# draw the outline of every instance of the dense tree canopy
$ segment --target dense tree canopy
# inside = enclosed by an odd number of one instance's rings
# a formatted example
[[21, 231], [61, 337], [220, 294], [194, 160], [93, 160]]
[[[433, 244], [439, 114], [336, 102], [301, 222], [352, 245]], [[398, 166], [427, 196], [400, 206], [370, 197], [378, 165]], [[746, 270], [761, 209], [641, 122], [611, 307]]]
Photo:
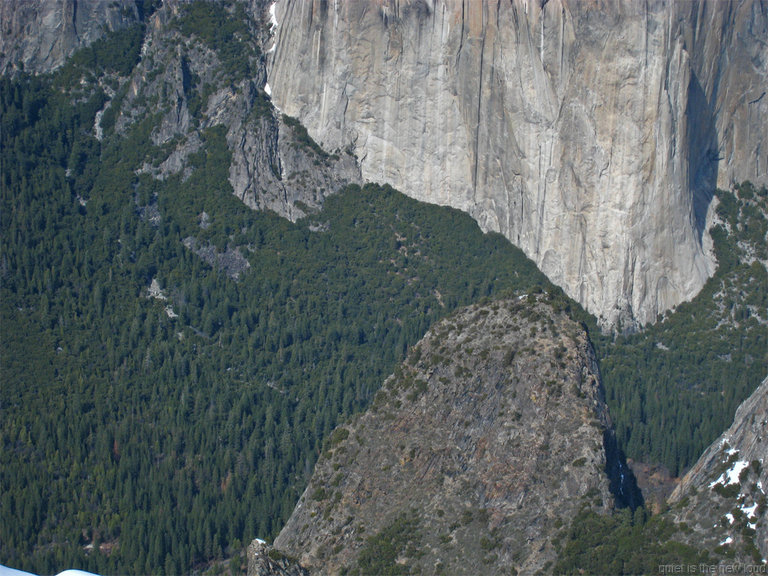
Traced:
[[[98, 81], [82, 87], [83, 74], [109, 82], [129, 73], [139, 57], [143, 27], [137, 26], [91, 46], [54, 75], [0, 80], [0, 563], [47, 574], [74, 566], [105, 573], [180, 573], [238, 552], [250, 538], [275, 536], [303, 490], [323, 441], [338, 422], [367, 407], [381, 382], [434, 321], [462, 305], [515, 290], [546, 289], [592, 330], [619, 439], [627, 455], [682, 472], [728, 424], [735, 409], [765, 375], [768, 280], [765, 269], [744, 246], [765, 247], [766, 193], [746, 185], [734, 193], [720, 193], [722, 226], [713, 231], [720, 268], [698, 297], [639, 334], [614, 338], [598, 333], [593, 319], [549, 283], [527, 258], [498, 234], [483, 235], [470, 217], [457, 211], [418, 203], [383, 185], [352, 186], [328, 198], [323, 211], [294, 224], [267, 212], [254, 213], [233, 196], [228, 180], [229, 152], [221, 125], [201, 131], [204, 147], [190, 158], [191, 177], [173, 176], [162, 182], [136, 170], [168, 152], [151, 144], [152, 117], [138, 121], [122, 136], [108, 129], [102, 142], [93, 137], [94, 118], [108, 98]], [[177, 27], [219, 50], [232, 78], [248, 73], [252, 56], [223, 47], [220, 32], [248, 33], [206, 3], [185, 8]], [[113, 126], [124, 83], [102, 118], [102, 127]], [[237, 256], [238, 273], [201, 253]], [[153, 279], [163, 291], [149, 294]]]

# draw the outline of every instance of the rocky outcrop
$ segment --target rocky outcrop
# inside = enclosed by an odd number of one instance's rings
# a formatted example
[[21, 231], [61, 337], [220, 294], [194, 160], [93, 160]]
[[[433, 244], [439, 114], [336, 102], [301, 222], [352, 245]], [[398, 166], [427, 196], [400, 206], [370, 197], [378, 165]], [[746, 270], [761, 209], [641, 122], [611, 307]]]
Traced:
[[757, 562], [768, 558], [768, 508], [766, 497], [768, 486], [768, 389], [767, 377], [754, 393], [738, 407], [732, 426], [708, 448], [699, 460], [683, 479], [668, 500], [674, 507], [670, 513], [678, 522], [684, 522], [693, 529], [690, 539], [714, 549], [719, 546], [731, 551], [745, 562]]
[[[154, 14], [149, 23], [140, 62], [131, 76], [123, 93], [113, 105], [117, 106], [115, 129], [122, 134], [151, 115], [155, 115], [151, 136], [153, 143], [166, 149], [167, 156], [159, 158], [155, 164], [146, 164], [141, 170], [161, 180], [180, 173], [186, 178], [192, 169], [187, 159], [205, 147], [200, 134], [214, 126], [225, 126], [227, 146], [232, 155], [229, 171], [229, 180], [235, 195], [251, 208], [273, 211], [293, 221], [320, 208], [325, 197], [349, 183], [361, 183], [360, 171], [354, 157], [348, 153], [328, 154], [309, 138], [303, 126], [289, 118], [284, 118], [272, 105], [266, 84], [265, 64], [260, 44], [262, 10], [257, 2], [248, 7], [250, 11], [232, 17], [246, 16], [249, 33], [244, 39], [243, 51], [249, 55], [250, 74], [233, 73], [216, 50], [199, 38], [183, 35], [184, 3], [167, 2]], [[213, 3], [214, 9], [233, 12], [237, 9]]]
[[[358, 567], [365, 573], [376, 573], [389, 561], [418, 571], [454, 574], [507, 573], [514, 567], [522, 573], [535, 573], [555, 558], [553, 538], [582, 505], [608, 511], [629, 489], [629, 471], [612, 461], [619, 456], [605, 446], [610, 443], [610, 426], [594, 354], [585, 332], [564, 314], [532, 296], [468, 308], [433, 327], [410, 352], [409, 357], [384, 384], [369, 412], [332, 432], [306, 491], [273, 546], [297, 559], [314, 573], [331, 574]], [[616, 471], [615, 494], [606, 470]]]
[[248, 566], [247, 571], [247, 576], [309, 576], [309, 571], [299, 565], [297, 561], [278, 552], [272, 547], [267, 545], [264, 541], [256, 539], [248, 546], [247, 553]]
[[118, 2], [109, 2], [102, 0], [3, 0], [0, 4], [0, 75], [20, 69], [37, 73], [48, 72], [58, 67], [78, 48], [89, 45], [109, 30], [116, 30], [138, 20], [142, 16], [135, 0], [122, 0]]
[[327, 196], [348, 184], [361, 182], [360, 170], [354, 157], [348, 154], [328, 154], [313, 142], [307, 140], [306, 132], [302, 125], [287, 125], [282, 115], [271, 113], [249, 124], [235, 123], [230, 130], [228, 140], [233, 151], [233, 161], [230, 168], [230, 181], [237, 196], [250, 208], [271, 210], [293, 221], [319, 209]]
[[715, 267], [702, 248], [706, 215], [714, 186], [746, 178], [768, 183], [768, 127], [760, 120], [767, 114], [768, 8], [761, 0], [684, 2], [622, 0], [608, 3], [563, 0], [492, 2], [457, 0], [387, 0], [380, 2], [343, 2], [280, 0], [275, 7], [275, 43], [268, 78], [276, 105], [305, 123], [311, 135], [329, 149], [355, 148], [365, 179], [389, 183], [416, 199], [457, 207], [472, 214], [484, 229], [499, 231], [524, 250], [552, 280], [608, 325], [654, 322], [657, 314], [696, 294]]

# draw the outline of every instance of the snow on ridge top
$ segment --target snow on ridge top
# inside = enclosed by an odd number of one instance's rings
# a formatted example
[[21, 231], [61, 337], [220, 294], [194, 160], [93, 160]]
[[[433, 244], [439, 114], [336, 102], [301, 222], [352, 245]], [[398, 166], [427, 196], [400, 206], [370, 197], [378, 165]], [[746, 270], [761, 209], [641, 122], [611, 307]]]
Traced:
[[709, 484], [709, 488], [713, 488], [717, 484], [722, 484], [724, 487], [732, 484], [737, 484], [739, 481], [739, 477], [742, 471], [750, 465], [747, 461], [737, 460], [730, 469], [725, 472], [716, 480]]

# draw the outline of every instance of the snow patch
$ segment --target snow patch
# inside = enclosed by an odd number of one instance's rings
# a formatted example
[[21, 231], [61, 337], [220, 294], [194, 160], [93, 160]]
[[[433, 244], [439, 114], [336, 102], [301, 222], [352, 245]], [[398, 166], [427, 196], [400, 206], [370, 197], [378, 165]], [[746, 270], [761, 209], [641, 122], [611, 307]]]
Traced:
[[725, 516], [729, 523], [729, 525], [732, 525], [734, 521], [735, 520], [733, 515], [730, 512], [725, 515]]
[[756, 515], [755, 513], [757, 508], [757, 504], [756, 503], [749, 507], [745, 506], [747, 505], [742, 505], [741, 508], [742, 511], [748, 519], [756, 519]]
[[727, 545], [732, 543], [733, 541], [732, 537], [729, 536], [718, 545], [722, 546]]
[[279, 25], [276, 16], [276, 7], [277, 1], [271, 3], [269, 8], [270, 22], [270, 33], [273, 34], [275, 30]]
[[266, 82], [264, 87], [264, 91], [268, 96], [272, 97], [272, 91], [270, 86], [268, 82]]
[[[715, 485], [720, 484], [727, 486], [733, 484], [738, 484], [740, 475], [743, 470], [749, 466], [749, 462], [740, 460], [735, 462], [731, 468], [725, 472], [716, 480], [709, 484], [709, 488], [713, 488]], [[729, 448], [728, 453], [730, 456], [738, 452]]]
[[[255, 538], [254, 541], [260, 545], [265, 546], [266, 546], [266, 542], [263, 540], [259, 538]], [[258, 557], [259, 557], [259, 553], [257, 552], [255, 552], [255, 556]]]
[[[276, 17], [276, 7], [277, 1], [270, 3], [269, 11], [270, 35], [274, 35], [277, 28], [278, 28], [279, 24]], [[277, 41], [275, 41], [272, 45], [267, 51], [267, 54], [275, 53]]]

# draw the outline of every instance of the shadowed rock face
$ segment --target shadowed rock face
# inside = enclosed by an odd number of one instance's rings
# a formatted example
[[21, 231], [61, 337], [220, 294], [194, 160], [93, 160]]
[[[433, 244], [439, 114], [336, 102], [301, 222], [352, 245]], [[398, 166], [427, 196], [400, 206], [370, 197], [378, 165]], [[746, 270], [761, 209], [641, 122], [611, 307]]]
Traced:
[[696, 294], [715, 267], [701, 246], [708, 205], [715, 185], [748, 178], [768, 182], [768, 126], [759, 120], [768, 112], [766, 65], [768, 61], [768, 7], [757, 0], [696, 2], [626, 1], [477, 2], [464, 0], [349, 2], [281, 0], [275, 5], [276, 26], [269, 81], [276, 105], [304, 122], [313, 137], [331, 149], [354, 146], [366, 180], [388, 182], [417, 199], [456, 207], [471, 213], [484, 229], [500, 231], [528, 254], [552, 280], [600, 318], [604, 325], [654, 321], [657, 314]]
[[768, 508], [765, 503], [768, 489], [768, 378], [766, 378], [754, 393], [740, 405], [731, 427], [708, 448], [670, 496], [669, 502], [674, 506], [670, 513], [678, 522], [684, 522], [693, 528], [689, 539], [713, 548], [720, 545], [733, 551], [737, 559], [747, 563], [757, 563], [768, 557]]
[[136, 21], [140, 15], [134, 0], [122, 0], [115, 2], [104, 0], [0, 0], [0, 75], [8, 72], [22, 64], [25, 70], [31, 72], [48, 72], [58, 67], [78, 48], [86, 46], [102, 36], [106, 30], [116, 30]]
[[[616, 503], [606, 471], [623, 472], [610, 450], [610, 426], [594, 355], [586, 334], [578, 325], [545, 303], [519, 299], [468, 308], [435, 326], [410, 353], [409, 358], [385, 383], [369, 411], [331, 435], [309, 485], [289, 521], [276, 540], [275, 548], [297, 559], [314, 573], [333, 573], [359, 565], [365, 572], [376, 568], [368, 562], [387, 551], [376, 548], [377, 537], [395, 551], [399, 562], [428, 573], [441, 564], [446, 574], [507, 573], [514, 566], [522, 573], [534, 573], [556, 557], [552, 539], [582, 505], [607, 510]], [[616, 493], [628, 494], [629, 471], [616, 480]]]

